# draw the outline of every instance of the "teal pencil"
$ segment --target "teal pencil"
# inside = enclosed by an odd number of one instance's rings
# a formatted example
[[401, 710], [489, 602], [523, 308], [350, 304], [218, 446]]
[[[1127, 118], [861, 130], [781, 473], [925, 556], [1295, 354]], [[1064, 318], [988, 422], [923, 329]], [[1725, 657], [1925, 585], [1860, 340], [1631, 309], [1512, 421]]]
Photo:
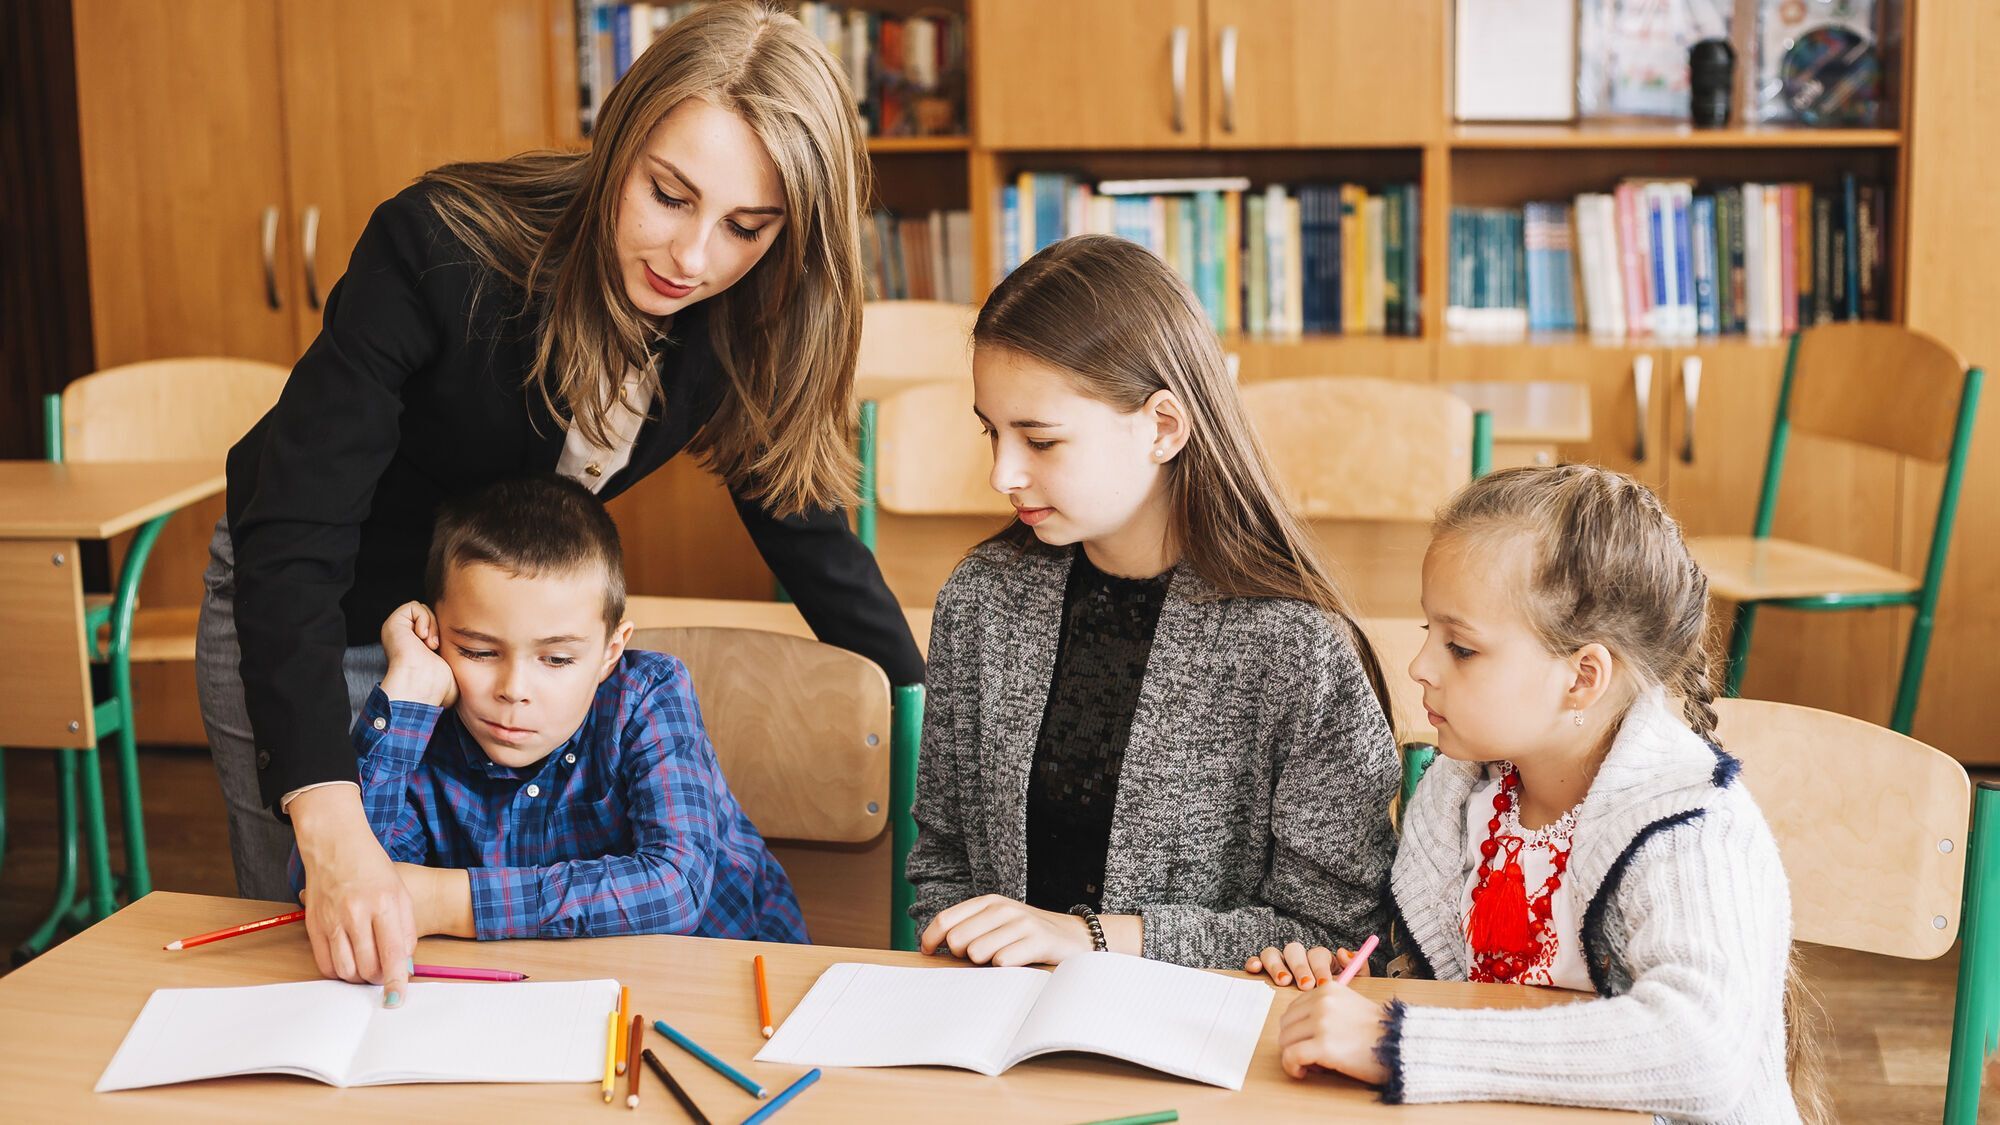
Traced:
[[762, 1099], [769, 1095], [766, 1089], [663, 1021], [656, 1020], [653, 1025], [656, 1030], [680, 1047], [757, 1098]]
[[740, 1125], [760, 1125], [798, 1094], [818, 1080], [821, 1076], [821, 1069], [814, 1068], [791, 1084], [775, 1098], [745, 1119]]
[[1160, 1125], [1164, 1123], [1179, 1121], [1177, 1110], [1167, 1110], [1153, 1113], [1108, 1119], [1087, 1123], [1085, 1125]]

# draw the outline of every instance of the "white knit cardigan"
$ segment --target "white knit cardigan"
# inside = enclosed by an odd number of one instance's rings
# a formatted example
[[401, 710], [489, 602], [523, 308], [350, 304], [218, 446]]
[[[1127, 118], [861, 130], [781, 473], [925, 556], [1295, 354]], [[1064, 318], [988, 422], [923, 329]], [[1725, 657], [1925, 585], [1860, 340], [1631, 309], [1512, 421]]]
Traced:
[[[1583, 952], [1600, 999], [1531, 1010], [1460, 1010], [1392, 1004], [1379, 1054], [1391, 1072], [1383, 1096], [1394, 1103], [1500, 1100], [1650, 1111], [1665, 1121], [1773, 1124], [1800, 1120], [1786, 1076], [1783, 1004], [1790, 944], [1790, 902], [1780, 856], [1764, 818], [1736, 776], [1738, 763], [1692, 731], [1657, 690], [1634, 702], [1579, 810], [1567, 879], [1578, 901], [1588, 903], [1582, 919]], [[1465, 804], [1488, 766], [1439, 758], [1426, 774], [1411, 802], [1391, 879], [1398, 955], [1391, 967], [1455, 981], [1467, 978], [1465, 942], [1458, 910], [1468, 875]]]

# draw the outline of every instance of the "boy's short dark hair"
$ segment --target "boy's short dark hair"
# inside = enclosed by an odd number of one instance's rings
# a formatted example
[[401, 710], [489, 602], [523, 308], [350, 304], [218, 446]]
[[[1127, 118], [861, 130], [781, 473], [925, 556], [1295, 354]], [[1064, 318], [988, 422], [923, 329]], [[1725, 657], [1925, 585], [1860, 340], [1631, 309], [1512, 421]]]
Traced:
[[606, 577], [603, 612], [608, 636], [624, 617], [626, 594], [620, 539], [614, 521], [594, 494], [574, 481], [552, 475], [505, 480], [442, 505], [437, 516], [426, 571], [426, 599], [436, 606], [451, 569], [472, 564], [489, 564], [519, 577], [568, 572], [590, 565], [600, 565]]

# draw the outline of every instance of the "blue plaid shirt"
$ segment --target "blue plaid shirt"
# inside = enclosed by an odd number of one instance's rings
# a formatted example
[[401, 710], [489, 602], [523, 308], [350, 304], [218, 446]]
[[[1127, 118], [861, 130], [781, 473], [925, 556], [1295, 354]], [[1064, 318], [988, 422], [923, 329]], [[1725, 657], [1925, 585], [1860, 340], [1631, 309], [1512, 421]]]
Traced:
[[[379, 686], [372, 692], [353, 730], [364, 805], [371, 827], [392, 860], [467, 870], [478, 939], [577, 937], [661, 933], [789, 942], [809, 941], [792, 887], [726, 783], [703, 726], [686, 667], [669, 655], [629, 651], [600, 686], [582, 727], [542, 762], [516, 770], [492, 762], [452, 711], [388, 699]], [[303, 868], [295, 848], [291, 864], [294, 889], [303, 888]]]

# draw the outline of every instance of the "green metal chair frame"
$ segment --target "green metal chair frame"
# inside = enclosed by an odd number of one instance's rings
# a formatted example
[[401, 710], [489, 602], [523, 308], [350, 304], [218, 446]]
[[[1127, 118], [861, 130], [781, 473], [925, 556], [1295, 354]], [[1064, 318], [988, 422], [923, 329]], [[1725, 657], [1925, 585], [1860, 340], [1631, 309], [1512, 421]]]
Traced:
[[[108, 666], [110, 697], [94, 701], [93, 715], [99, 741], [116, 734], [126, 863], [122, 881], [112, 874], [98, 745], [55, 752], [58, 792], [58, 878], [55, 902], [48, 916], [15, 952], [20, 961], [47, 950], [64, 924], [79, 928], [113, 913], [121, 896], [131, 901], [151, 892], [151, 883], [144, 825], [142, 790], [137, 763], [129, 653], [138, 590], [148, 559], [170, 515], [162, 515], [137, 528], [123, 563], [112, 603], [89, 610], [84, 625], [92, 662]], [[53, 393], [44, 398], [45, 457], [52, 462], [63, 461], [62, 396]], [[77, 904], [79, 827], [89, 867], [89, 899]], [[100, 645], [98, 635], [109, 624], [108, 644]], [[0, 813], [0, 841], [4, 841], [4, 815]], [[82, 803], [80, 826], [77, 805], [80, 787]]]
[[[1908, 735], [1912, 727], [1965, 470], [1984, 373], [1976, 365], [1966, 370], [1941, 494], [1921, 587], [1914, 591], [1789, 597], [1739, 603], [1736, 608], [1729, 646], [1725, 695], [1738, 696], [1747, 663], [1757, 611], [1763, 605], [1810, 611], [1837, 611], [1903, 606], [1915, 608], [1889, 729]], [[1791, 428], [1790, 411], [1801, 333], [1795, 333], [1790, 341], [1752, 537], [1770, 539]]]
[[1982, 1077], [2000, 1042], [2000, 916], [2000, 826], [2000, 782], [1981, 781], [1974, 787], [1971, 831], [1968, 838], [1963, 906], [1961, 914], [1959, 964], [1943, 1119], [1945, 1125], [1977, 1125]]

